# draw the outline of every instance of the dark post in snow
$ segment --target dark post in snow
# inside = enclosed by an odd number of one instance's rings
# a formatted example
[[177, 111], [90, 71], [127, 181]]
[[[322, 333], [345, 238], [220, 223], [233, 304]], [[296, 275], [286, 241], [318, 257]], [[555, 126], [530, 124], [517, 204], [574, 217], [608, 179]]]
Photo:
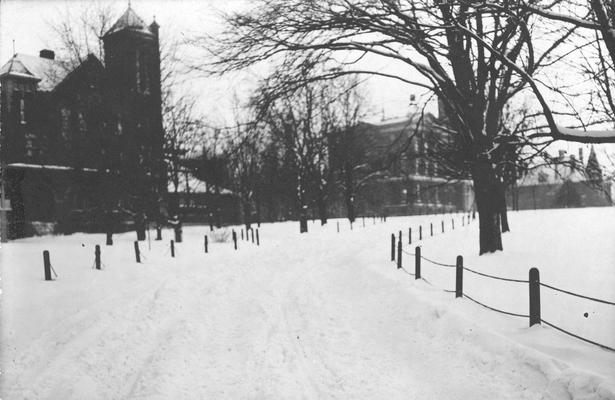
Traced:
[[419, 225], [419, 240], [422, 240], [422, 225]]
[[251, 242], [253, 243], [255, 242], [254, 237], [254, 230], [255, 229], [251, 228]]
[[134, 247], [136, 262], [139, 263], [141, 262], [140, 255], [140, 253], [138, 241], [134, 241]]
[[415, 248], [415, 279], [420, 279], [421, 277], [421, 249], [418, 245]]
[[237, 250], [237, 235], [235, 230], [233, 230], [232, 233], [232, 239], [234, 243], [234, 249]]
[[430, 223], [430, 236], [433, 236], [433, 223]]
[[398, 245], [397, 250], [397, 268], [400, 269], [402, 268], [402, 233], [403, 232], [399, 231]]
[[258, 227], [256, 230], [256, 242], [257, 246], [260, 246], [259, 231]]
[[158, 241], [162, 240], [162, 234], [161, 236], [162, 230], [162, 226], [159, 224], [157, 224], [156, 227], [156, 236], [155, 240]]
[[412, 230], [410, 227], [408, 230], [408, 243], [409, 245], [412, 244], [411, 235], [412, 237]]
[[204, 252], [207, 253], [208, 253], [208, 239], [207, 235], [204, 235]]
[[462, 215], [462, 226], [465, 226], [465, 222], [464, 224], [465, 219], [465, 215]]
[[350, 225], [350, 230], [353, 230], [353, 224], [351, 220]]
[[171, 257], [175, 257], [175, 244], [174, 240], [171, 240], [170, 243], [170, 247]]
[[50, 281], [52, 280], [51, 273], [51, 268], [49, 251], [44, 249], [43, 253], [44, 265], [44, 269], [45, 281]]
[[443, 234], [445, 231], [444, 226], [444, 222], [442, 219], [441, 224], [441, 230]]
[[112, 239], [113, 232], [111, 231], [107, 231], [106, 234], [106, 245], [113, 245], [113, 237]]
[[456, 261], [456, 280], [455, 297], [458, 298], [463, 296], [463, 257], [460, 255], [458, 255]]
[[362, 220], [362, 227], [365, 228], [365, 218], [363, 215]]
[[540, 283], [539, 270], [536, 268], [531, 268], [529, 271], [529, 303], [530, 321], [529, 323], [530, 327], [536, 324], [541, 324], [541, 316], [540, 293]]
[[451, 218], [452, 230], [456, 229], [455, 228], [454, 220], [455, 219]]
[[336, 225], [337, 223], [337, 232], [338, 234], [340, 230], [339, 229], [339, 221], [337, 221]]
[[393, 234], [391, 234], [391, 261], [394, 261], [395, 259], [395, 235]]
[[95, 245], [95, 268], [98, 270], [102, 269], [101, 268], [101, 252], [100, 247], [99, 245]]
[[244, 234], [243, 227], [240, 231], [241, 239], [242, 240], [244, 240]]

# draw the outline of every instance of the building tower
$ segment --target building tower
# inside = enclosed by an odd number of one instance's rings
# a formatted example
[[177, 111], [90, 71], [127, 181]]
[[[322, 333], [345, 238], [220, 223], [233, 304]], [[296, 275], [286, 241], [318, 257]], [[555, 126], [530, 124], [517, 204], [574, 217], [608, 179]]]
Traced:
[[124, 177], [128, 197], [126, 206], [137, 212], [144, 212], [152, 216], [156, 216], [166, 197], [166, 173], [163, 155], [164, 141], [161, 110], [160, 53], [159, 46], [159, 26], [155, 21], [148, 27], [130, 6], [103, 37], [108, 85], [108, 100], [115, 138], [115, 165]]

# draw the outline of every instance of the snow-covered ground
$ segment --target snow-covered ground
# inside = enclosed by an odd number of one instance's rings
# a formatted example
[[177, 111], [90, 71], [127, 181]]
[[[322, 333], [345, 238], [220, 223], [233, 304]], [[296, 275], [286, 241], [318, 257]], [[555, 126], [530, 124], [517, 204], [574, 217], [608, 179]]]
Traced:
[[[171, 258], [167, 247], [172, 232], [164, 231], [164, 242], [140, 242], [145, 262], [136, 264], [133, 250], [134, 232], [115, 236], [115, 245], [105, 247], [103, 234], [32, 238], [9, 243], [0, 250], [2, 279], [1, 316], [1, 399], [10, 399], [398, 399], [615, 399], [615, 354], [570, 337], [545, 326], [528, 327], [527, 319], [499, 314], [442, 290], [454, 288], [454, 270], [423, 263], [423, 275], [433, 286], [396, 269], [390, 258], [390, 234], [402, 229], [407, 252], [414, 252], [418, 225], [423, 224], [422, 255], [452, 265], [459, 253], [468, 267], [499, 276], [527, 279], [529, 267], [539, 267], [543, 283], [615, 302], [615, 208], [516, 212], [510, 214], [512, 232], [504, 235], [505, 252], [478, 257], [478, 222], [462, 228], [460, 215], [389, 218], [388, 223], [357, 222], [351, 232], [346, 221], [340, 221], [341, 233], [337, 234], [335, 219], [324, 227], [310, 223], [310, 234], [299, 235], [297, 223], [264, 224], [260, 229], [261, 247], [239, 241], [240, 251], [233, 251], [231, 243], [210, 243], [210, 254], [203, 254], [203, 235], [209, 233], [207, 227], [186, 227], [175, 258]], [[615, 348], [615, 308], [542, 289], [542, 316], [546, 321]], [[464, 291], [480, 301], [511, 312], [527, 314], [528, 284], [496, 281], [465, 272]], [[48, 249], [58, 277], [54, 282], [43, 281], [42, 251]], [[103, 271], [92, 270], [95, 243], [102, 246]], [[414, 259], [404, 253], [404, 268], [413, 273]], [[407, 227], [413, 227], [413, 246], [407, 246]], [[429, 238], [428, 222], [433, 222], [437, 236]], [[440, 220], [446, 220], [446, 234], [440, 235]], [[451, 218], [455, 218], [455, 230], [450, 232]]]

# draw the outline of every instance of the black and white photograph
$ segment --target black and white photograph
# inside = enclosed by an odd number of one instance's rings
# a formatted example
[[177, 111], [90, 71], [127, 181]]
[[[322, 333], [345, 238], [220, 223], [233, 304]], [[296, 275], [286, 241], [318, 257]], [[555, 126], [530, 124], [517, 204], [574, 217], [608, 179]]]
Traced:
[[615, 400], [615, 0], [0, 0], [0, 400], [189, 400], [218, 399]]

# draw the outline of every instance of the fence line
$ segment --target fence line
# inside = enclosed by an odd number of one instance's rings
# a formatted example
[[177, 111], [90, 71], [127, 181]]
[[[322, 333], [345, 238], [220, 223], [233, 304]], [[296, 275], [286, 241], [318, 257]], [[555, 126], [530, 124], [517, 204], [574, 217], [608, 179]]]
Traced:
[[[456, 290], [451, 290], [441, 289], [445, 292], [450, 293], [455, 293], [457, 297], [463, 297], [485, 308], [503, 314], [523, 318], [529, 318], [531, 325], [543, 323], [565, 334], [601, 348], [615, 352], [615, 348], [596, 342], [573, 333], [566, 330], [541, 318], [540, 305], [540, 285], [553, 290], [577, 297], [609, 305], [615, 305], [613, 302], [579, 294], [562, 289], [540, 282], [539, 271], [535, 268], [531, 268], [529, 272], [529, 280], [516, 279], [497, 276], [480, 272], [463, 266], [463, 260], [461, 256], [457, 256], [457, 265], [442, 263], [435, 261], [423, 256], [420, 251], [420, 247], [416, 246], [416, 253], [410, 253], [402, 249], [401, 233], [398, 243], [398, 254], [404, 253], [415, 256], [415, 274], [408, 271], [401, 264], [401, 259], [398, 260], [398, 269], [402, 269], [406, 274], [422, 280], [431, 286], [437, 287], [420, 275], [420, 260], [423, 259], [435, 265], [451, 268], [456, 268], [457, 272], [456, 277]], [[475, 299], [463, 291], [463, 270], [488, 278], [498, 280], [518, 283], [529, 284], [530, 294], [530, 315], [511, 312], [500, 309], [490, 306]], [[394, 244], [394, 233], [392, 237]]]
[[541, 322], [561, 332], [570, 336], [599, 347], [608, 350], [615, 352], [615, 348], [610, 347], [591, 340], [585, 338], [570, 332], [547, 321], [541, 318]]
[[578, 297], [597, 302], [615, 306], [615, 303], [605, 300], [595, 298], [588, 296], [583, 295], [572, 292], [558, 288], [541, 282], [540, 285], [551, 289], [560, 292], [570, 295]]
[[484, 273], [465, 267], [462, 267], [469, 272], [486, 277], [498, 280], [513, 282], [522, 283], [529, 283], [529, 280], [514, 279], [510, 278], [501, 277]]
[[463, 293], [463, 297], [468, 299], [474, 302], [475, 303], [480, 305], [488, 309], [504, 314], [518, 317], [529, 318], [529, 315], [525, 314], [520, 314], [502, 310], [494, 307], [489, 306], [476, 300], [465, 293]]

